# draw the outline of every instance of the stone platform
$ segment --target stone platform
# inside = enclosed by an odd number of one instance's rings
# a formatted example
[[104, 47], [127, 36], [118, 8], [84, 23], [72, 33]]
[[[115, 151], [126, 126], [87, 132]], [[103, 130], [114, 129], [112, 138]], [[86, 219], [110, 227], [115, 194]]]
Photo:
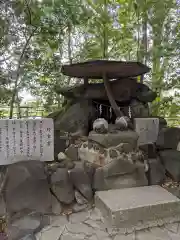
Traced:
[[122, 189], [105, 191], [101, 191], [96, 193], [95, 202], [96, 207], [100, 210], [104, 218], [107, 227], [118, 228], [121, 232], [125, 233], [157, 226], [178, 221], [180, 218], [180, 200], [164, 189], [159, 186], [150, 186], [146, 187], [142, 187]]
[[180, 223], [166, 224], [164, 226], [151, 228], [134, 232], [130, 234], [121, 234], [118, 230], [111, 232], [111, 230], [105, 227], [102, 217], [98, 209], [93, 209], [88, 211], [76, 213], [73, 214], [68, 217], [64, 216], [57, 216], [51, 218], [51, 224], [45, 228], [35, 236], [34, 235], [30, 235], [20, 240], [180, 240]]

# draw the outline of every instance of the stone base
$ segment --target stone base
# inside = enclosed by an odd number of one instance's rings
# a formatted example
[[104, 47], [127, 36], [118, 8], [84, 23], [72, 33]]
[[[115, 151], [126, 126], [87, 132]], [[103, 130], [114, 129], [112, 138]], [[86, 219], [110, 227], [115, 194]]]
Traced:
[[118, 228], [120, 232], [125, 233], [129, 233], [135, 230], [139, 230], [151, 227], [163, 225], [163, 224], [175, 222], [180, 220], [180, 200], [164, 189], [159, 186], [149, 186], [147, 187], [142, 187], [122, 189], [117, 190], [101, 191], [96, 193], [95, 200], [95, 205], [101, 212], [108, 227], [114, 229]]

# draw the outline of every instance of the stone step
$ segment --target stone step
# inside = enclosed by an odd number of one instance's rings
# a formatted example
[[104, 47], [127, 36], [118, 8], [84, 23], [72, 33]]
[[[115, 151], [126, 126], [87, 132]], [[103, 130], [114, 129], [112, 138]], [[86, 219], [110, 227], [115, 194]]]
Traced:
[[106, 224], [108, 228], [118, 228], [120, 232], [126, 233], [151, 227], [164, 225], [166, 223], [171, 223], [176, 222], [180, 220], [180, 200], [166, 190], [159, 186], [147, 186], [143, 187], [131, 188], [112, 190], [104, 191], [97, 192], [95, 198], [95, 206], [100, 210]]

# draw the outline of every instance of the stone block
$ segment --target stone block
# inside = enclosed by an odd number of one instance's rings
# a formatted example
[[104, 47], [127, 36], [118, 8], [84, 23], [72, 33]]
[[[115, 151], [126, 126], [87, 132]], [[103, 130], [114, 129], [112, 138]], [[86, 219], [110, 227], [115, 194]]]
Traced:
[[113, 133], [101, 134], [99, 134], [93, 131], [89, 133], [89, 135], [88, 139], [94, 141], [107, 148], [114, 146], [116, 146], [120, 144], [121, 143], [128, 143], [132, 145], [134, 147], [136, 147], [138, 138], [138, 134], [136, 132], [129, 130], [127, 131], [117, 131]]
[[95, 200], [95, 205], [101, 212], [108, 227], [115, 228], [119, 228], [120, 232], [133, 232], [134, 230], [138, 230], [159, 225], [162, 225], [166, 223], [171, 223], [179, 220], [180, 208], [180, 200], [164, 189], [159, 186], [145, 186], [147, 187], [142, 187], [122, 189], [117, 190], [101, 191], [96, 193]]
[[98, 168], [94, 176], [93, 187], [94, 189], [99, 191], [113, 189], [117, 189], [128, 188], [144, 186], [148, 185], [148, 182], [144, 172], [144, 169], [140, 168], [135, 170], [133, 173], [128, 173], [120, 175], [121, 174], [109, 177], [106, 178], [105, 175], [107, 173], [105, 173], [103, 168]]
[[139, 135], [138, 142], [138, 146], [142, 145], [155, 143], [157, 141], [159, 130], [159, 119], [157, 118], [135, 118], [135, 130], [138, 134]]

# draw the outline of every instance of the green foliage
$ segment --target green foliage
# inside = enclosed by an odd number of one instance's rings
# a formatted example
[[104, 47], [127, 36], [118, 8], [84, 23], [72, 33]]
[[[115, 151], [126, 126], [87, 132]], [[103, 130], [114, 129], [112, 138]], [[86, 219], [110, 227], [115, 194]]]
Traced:
[[1, 85], [0, 92], [1, 94], [0, 103], [6, 103], [12, 107], [15, 103], [20, 102], [21, 91], [30, 92], [44, 107], [47, 112], [52, 112], [52, 110], [61, 108], [64, 99], [53, 90], [58, 87], [74, 83], [78, 81], [77, 79], [71, 79], [64, 76], [60, 73], [61, 67], [64, 62], [74, 62], [92, 59], [108, 59], [140, 61], [146, 64], [152, 68], [151, 73], [144, 79], [152, 88], [158, 92], [158, 97], [151, 106], [153, 114], [170, 117], [174, 117], [180, 115], [180, 99], [179, 95], [180, 83], [180, 72], [179, 68], [180, 64], [179, 56], [180, 42], [179, 5], [179, 1], [165, 0], [156, 1], [152, 0], [69, 0], [0, 0], [0, 79]]

